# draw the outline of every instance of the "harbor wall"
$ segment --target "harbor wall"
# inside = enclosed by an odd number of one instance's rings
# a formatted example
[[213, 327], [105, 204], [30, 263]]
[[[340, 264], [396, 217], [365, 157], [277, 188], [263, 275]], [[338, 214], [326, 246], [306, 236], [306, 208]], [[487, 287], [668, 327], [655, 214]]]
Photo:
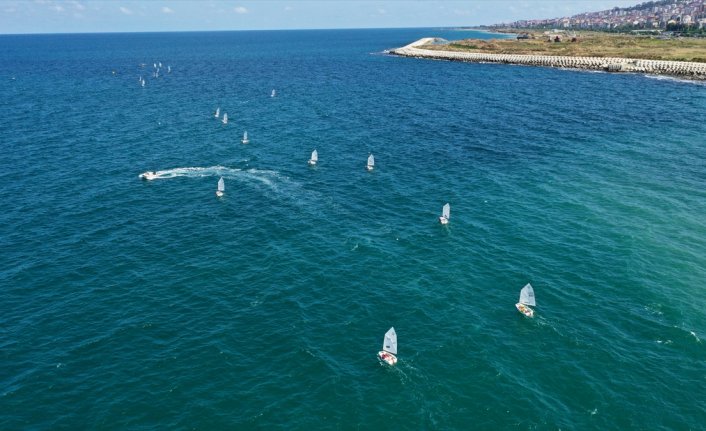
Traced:
[[597, 70], [612, 72], [630, 72], [673, 76], [691, 79], [706, 80], [706, 63], [656, 60], [634, 59], [615, 57], [587, 57], [503, 54], [477, 53], [420, 49], [419, 46], [438, 43], [439, 39], [433, 38], [423, 38], [404, 47], [391, 50], [390, 53], [402, 56], [446, 60], [474, 62], [500, 63], [552, 67]]

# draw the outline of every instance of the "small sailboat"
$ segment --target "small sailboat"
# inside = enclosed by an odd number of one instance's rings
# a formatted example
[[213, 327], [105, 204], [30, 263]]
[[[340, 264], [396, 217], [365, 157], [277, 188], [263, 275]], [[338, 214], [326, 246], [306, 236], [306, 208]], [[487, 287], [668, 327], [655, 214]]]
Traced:
[[158, 64], [159, 69], [160, 68], [162, 68], [162, 64], [160, 61]]
[[223, 177], [221, 177], [218, 182], [216, 194], [217, 197], [222, 197], [224, 194], [225, 187], [224, 186], [224, 181]]
[[249, 141], [247, 131], [245, 131], [243, 137], [241, 141], [243, 144], [247, 144], [251, 141]]
[[215, 112], [214, 117], [215, 118], [219, 118], [220, 116], [220, 107], [218, 107]]
[[318, 153], [316, 149], [312, 151], [311, 156], [311, 157], [308, 162], [309, 165], [316, 165], [318, 161]]
[[276, 97], [276, 93], [275, 89], [272, 89], [271, 96], [272, 98]]
[[167, 68], [167, 73], [171, 73], [171, 67], [169, 64]]
[[374, 158], [372, 154], [370, 154], [367, 160], [366, 170], [371, 171], [374, 169]]
[[442, 210], [442, 214], [439, 218], [440, 223], [444, 225], [448, 224], [449, 223], [450, 215], [450, 205], [451, 204], [447, 203], [443, 206]]
[[224, 113], [223, 116], [222, 122], [224, 125], [228, 123], [228, 117], [227, 113]]
[[519, 302], [515, 304], [516, 308], [524, 315], [527, 317], [532, 318], [534, 314], [534, 310], [529, 306], [536, 306], [534, 292], [532, 287], [530, 283], [528, 283], [521, 289], [520, 295]]
[[378, 352], [377, 357], [382, 361], [386, 363], [391, 366], [396, 365], [397, 361], [397, 336], [394, 327], [391, 327], [386, 333], [384, 337], [383, 350]]
[[139, 175], [139, 178], [143, 180], [153, 180], [157, 178], [158, 176], [156, 171], [147, 171]]

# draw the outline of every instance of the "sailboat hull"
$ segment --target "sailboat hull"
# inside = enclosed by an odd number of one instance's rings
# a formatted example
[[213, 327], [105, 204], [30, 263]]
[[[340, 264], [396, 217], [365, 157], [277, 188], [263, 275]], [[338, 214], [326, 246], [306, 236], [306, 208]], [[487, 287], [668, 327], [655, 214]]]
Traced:
[[217, 197], [221, 197], [225, 194], [221, 191], [216, 191], [216, 195]]
[[379, 360], [391, 366], [393, 366], [397, 364], [397, 358], [394, 354], [384, 351], [379, 351], [377, 355]]
[[516, 303], [515, 305], [518, 311], [527, 317], [532, 318], [534, 315], [534, 310], [528, 306], [525, 305], [521, 303]]
[[368, 171], [372, 171], [374, 168], [373, 166], [369, 165], [367, 165], [366, 168]]
[[439, 220], [442, 225], [447, 225], [449, 223], [449, 219], [443, 216], [441, 216], [440, 215]]
[[318, 163], [314, 160], [309, 160], [308, 163], [309, 165], [313, 166], [317, 164]]

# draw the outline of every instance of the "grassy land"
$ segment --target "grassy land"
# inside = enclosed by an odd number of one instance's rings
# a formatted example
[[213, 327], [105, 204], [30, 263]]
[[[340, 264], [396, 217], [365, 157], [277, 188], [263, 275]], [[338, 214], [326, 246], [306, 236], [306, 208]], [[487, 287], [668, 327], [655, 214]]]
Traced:
[[454, 41], [447, 45], [431, 45], [418, 48], [437, 50], [479, 52], [501, 54], [517, 54], [604, 57], [619, 57], [643, 59], [706, 62], [706, 38], [658, 39], [654, 37], [595, 32], [577, 32], [577, 42], [571, 42], [571, 36], [561, 35], [562, 41], [558, 43], [554, 42], [547, 42], [548, 36], [544, 35], [542, 31], [532, 31], [533, 39], [516, 40], [512, 39], [494, 39], [488, 40], [470, 39], [458, 41]]

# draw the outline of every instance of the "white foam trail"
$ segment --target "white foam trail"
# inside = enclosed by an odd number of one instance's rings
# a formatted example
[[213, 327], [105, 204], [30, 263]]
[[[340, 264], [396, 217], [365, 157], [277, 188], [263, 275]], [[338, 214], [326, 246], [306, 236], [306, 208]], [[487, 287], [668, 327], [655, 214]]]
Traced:
[[248, 169], [231, 168], [219, 165], [207, 167], [181, 167], [156, 171], [153, 181], [184, 177], [184, 178], [223, 177], [228, 179], [242, 182], [252, 187], [277, 196], [277, 198], [283, 198], [297, 206], [312, 212], [319, 212], [317, 205], [324, 201], [323, 196], [315, 191], [306, 190], [302, 185], [277, 171], [252, 168]]
[[242, 171], [241, 169], [233, 168], [229, 168], [221, 166], [215, 166], [211, 167], [189, 167], [177, 168], [155, 171], [156, 177], [153, 179], [165, 179], [181, 177], [198, 177], [221, 176], [233, 176]]

